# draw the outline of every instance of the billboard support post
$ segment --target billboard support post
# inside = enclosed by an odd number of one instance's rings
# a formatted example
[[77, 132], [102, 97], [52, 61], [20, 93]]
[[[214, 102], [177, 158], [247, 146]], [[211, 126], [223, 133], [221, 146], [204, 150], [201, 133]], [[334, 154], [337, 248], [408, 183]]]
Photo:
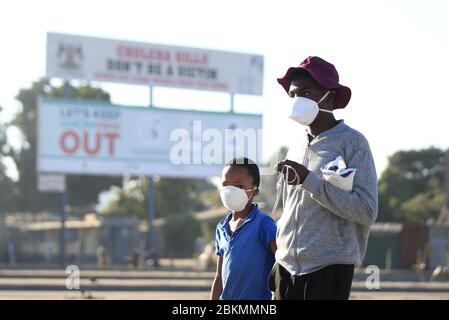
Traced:
[[66, 216], [67, 200], [68, 196], [67, 187], [67, 182], [65, 182], [65, 186], [64, 190], [61, 194], [61, 209], [60, 207], [61, 213], [61, 223], [60, 244], [60, 261], [62, 266], [64, 267], [66, 263], [66, 256], [65, 252], [66, 244], [66, 230], [65, 226]]
[[[153, 222], [155, 214], [155, 202], [154, 185], [153, 176], [147, 176], [147, 199], [148, 197], [147, 206], [147, 224], [148, 228], [147, 233], [146, 249], [149, 254], [153, 255], [152, 259], [156, 258], [154, 256], [152, 237]], [[150, 98], [150, 102], [149, 107], [152, 108], [154, 100], [153, 99], [153, 87], [149, 85]], [[157, 264], [157, 262], [153, 260], [154, 264]]]
[[[66, 263], [66, 226], [65, 222], [67, 213], [66, 212], [68, 195], [67, 184], [67, 179], [64, 179], [64, 190], [61, 194], [61, 218], [60, 216], [61, 222], [60, 247], [60, 261], [62, 266], [64, 267]], [[69, 81], [64, 81], [64, 98], [69, 100], [70, 96], [70, 86]]]
[[152, 176], [147, 176], [147, 199], [148, 197], [147, 206], [147, 223], [148, 227], [147, 236], [147, 243], [146, 250], [151, 256], [153, 260], [153, 265], [158, 263], [154, 260], [156, 255], [155, 254], [154, 245], [152, 241], [153, 226], [153, 222], [155, 213], [155, 203], [154, 182]]

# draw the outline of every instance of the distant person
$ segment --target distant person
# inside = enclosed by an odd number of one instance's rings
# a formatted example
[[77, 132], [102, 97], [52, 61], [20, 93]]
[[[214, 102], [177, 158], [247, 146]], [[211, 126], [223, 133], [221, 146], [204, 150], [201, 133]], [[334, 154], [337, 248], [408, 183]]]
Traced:
[[252, 161], [246, 158], [236, 158], [225, 165], [221, 176], [222, 188], [220, 195], [224, 206], [230, 210], [226, 216], [219, 222], [216, 229], [215, 252], [217, 256], [217, 269], [211, 292], [211, 299], [234, 300], [271, 300], [271, 293], [268, 286], [268, 277], [275, 261], [274, 256], [276, 249], [276, 225], [272, 218], [258, 209], [258, 205], [252, 202], [259, 193], [260, 176], [258, 166]]
[[159, 254], [157, 249], [153, 248], [151, 248], [148, 252], [148, 258], [152, 260], [152, 265], [155, 269], [156, 268], [160, 267], [159, 258]]
[[53, 240], [48, 240], [45, 242], [45, 246], [44, 253], [46, 263], [51, 263], [54, 255], [54, 244]]
[[205, 247], [206, 243], [205, 239], [204, 237], [200, 235], [195, 240], [195, 247], [194, 258], [197, 259], [198, 259], [200, 255], [203, 251]]
[[137, 268], [139, 264], [139, 259], [141, 254], [139, 249], [137, 248], [136, 247], [133, 251], [132, 258], [132, 263], [134, 268]]
[[345, 108], [351, 98], [351, 90], [339, 83], [339, 75], [333, 65], [318, 57], [308, 57], [297, 67], [290, 67], [283, 78], [277, 79], [285, 91], [293, 100], [290, 118], [304, 126], [304, 133], [295, 139], [297, 146], [288, 151], [287, 159], [278, 163], [283, 192], [286, 196], [282, 215], [277, 224], [277, 241], [276, 264], [270, 276], [270, 281], [276, 300], [291, 299], [306, 300], [319, 299], [349, 299], [355, 265], [360, 265], [365, 255], [370, 227], [377, 217], [378, 201], [376, 170], [368, 141], [362, 134], [345, 124], [343, 120], [335, 120], [333, 110]]
[[11, 266], [15, 266], [16, 264], [15, 247], [14, 243], [12, 241], [8, 241], [7, 246], [8, 256], [9, 262]]
[[107, 263], [107, 261], [106, 248], [102, 245], [98, 247], [96, 251], [97, 265], [100, 268], [105, 268]]
[[202, 270], [208, 270], [213, 267], [215, 267], [216, 258], [215, 251], [215, 241], [210, 241], [212, 242], [207, 243], [204, 248], [202, 253], [199, 255], [198, 260], [198, 267]]

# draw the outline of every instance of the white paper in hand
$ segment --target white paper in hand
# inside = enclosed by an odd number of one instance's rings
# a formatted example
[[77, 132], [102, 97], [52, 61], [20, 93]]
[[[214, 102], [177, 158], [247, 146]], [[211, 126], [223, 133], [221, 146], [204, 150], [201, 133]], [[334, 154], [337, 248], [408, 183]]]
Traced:
[[352, 191], [353, 187], [353, 182], [356, 171], [356, 168], [348, 168], [342, 157], [338, 156], [335, 160], [332, 161], [327, 164], [321, 169], [323, 176], [328, 182], [337, 187], [346, 191]]

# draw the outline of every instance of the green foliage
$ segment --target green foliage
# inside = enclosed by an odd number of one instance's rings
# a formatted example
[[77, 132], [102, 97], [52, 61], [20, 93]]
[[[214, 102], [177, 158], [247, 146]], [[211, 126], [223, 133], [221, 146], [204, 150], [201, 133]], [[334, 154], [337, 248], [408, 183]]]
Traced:
[[431, 218], [436, 219], [445, 204], [445, 197], [444, 193], [440, 193], [434, 194], [431, 191], [426, 193], [420, 193], [416, 195], [412, 198], [404, 202], [401, 206], [401, 211], [405, 213], [406, 221], [413, 223], [422, 223]]
[[[9, 156], [10, 150], [9, 146], [7, 144], [7, 135], [6, 137], [7, 126], [0, 122], [0, 212], [7, 212], [15, 208], [16, 200], [16, 191], [14, 187], [14, 182], [6, 174], [6, 167], [3, 162], [5, 158]], [[0, 114], [2, 110], [0, 106]]]
[[139, 216], [140, 218], [144, 219], [147, 211], [146, 206], [146, 202], [147, 182], [145, 178], [142, 177], [138, 178], [125, 178], [124, 180], [123, 187], [112, 187], [111, 190], [113, 194], [112, 198], [108, 201], [100, 211], [104, 214], [115, 215], [126, 215], [130, 214]]
[[[216, 192], [215, 186], [205, 180], [195, 179], [162, 178], [154, 182], [155, 198], [155, 210], [156, 217], [166, 217], [180, 212], [187, 213], [192, 213], [206, 209], [207, 205], [203, 203], [203, 193], [207, 193], [212, 191]], [[147, 213], [147, 203], [148, 199], [147, 190], [147, 178], [141, 177], [126, 178], [123, 188], [115, 188], [112, 190], [114, 194], [113, 198], [101, 209], [102, 213], [107, 214], [120, 215], [126, 213], [134, 214], [139, 216], [145, 220]]]
[[[201, 201], [201, 188], [202, 181], [193, 179], [162, 178], [157, 182], [155, 183], [156, 195], [156, 204], [157, 212], [160, 212], [159, 216], [166, 216], [181, 212], [186, 212], [191, 213], [203, 210], [206, 208]], [[209, 183], [209, 188], [213, 188], [215, 187]]]
[[170, 256], [184, 258], [191, 258], [194, 252], [195, 240], [201, 233], [201, 224], [190, 214], [181, 213], [179, 214], [175, 214], [168, 216], [162, 230]]
[[444, 204], [445, 200], [444, 193], [444, 176], [445, 154], [442, 150], [432, 147], [424, 150], [402, 151], [397, 152], [390, 157], [388, 166], [382, 174], [379, 183], [379, 221], [393, 221], [404, 222], [423, 223], [430, 218], [436, 218]]
[[[208, 242], [214, 241], [215, 239], [216, 228], [218, 223], [222, 218], [223, 220], [224, 214], [223, 217], [215, 218], [204, 221], [202, 221], [201, 228], [201, 233], [205, 240]], [[222, 212], [225, 213], [226, 211]]]
[[210, 190], [204, 191], [201, 195], [201, 200], [204, 205], [209, 208], [214, 207], [221, 207], [222, 203], [220, 197], [219, 192], [220, 191], [215, 188]]

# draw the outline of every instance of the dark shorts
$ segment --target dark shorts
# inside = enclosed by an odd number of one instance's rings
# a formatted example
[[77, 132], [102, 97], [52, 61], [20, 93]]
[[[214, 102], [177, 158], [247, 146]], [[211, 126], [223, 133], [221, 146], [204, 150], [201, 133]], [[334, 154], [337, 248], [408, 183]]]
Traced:
[[347, 300], [350, 294], [354, 271], [354, 265], [345, 265], [341, 264], [331, 265], [312, 273], [300, 276], [292, 276], [287, 270], [277, 263], [276, 263], [271, 272], [269, 278], [269, 284], [270, 290], [274, 292], [274, 300]]

